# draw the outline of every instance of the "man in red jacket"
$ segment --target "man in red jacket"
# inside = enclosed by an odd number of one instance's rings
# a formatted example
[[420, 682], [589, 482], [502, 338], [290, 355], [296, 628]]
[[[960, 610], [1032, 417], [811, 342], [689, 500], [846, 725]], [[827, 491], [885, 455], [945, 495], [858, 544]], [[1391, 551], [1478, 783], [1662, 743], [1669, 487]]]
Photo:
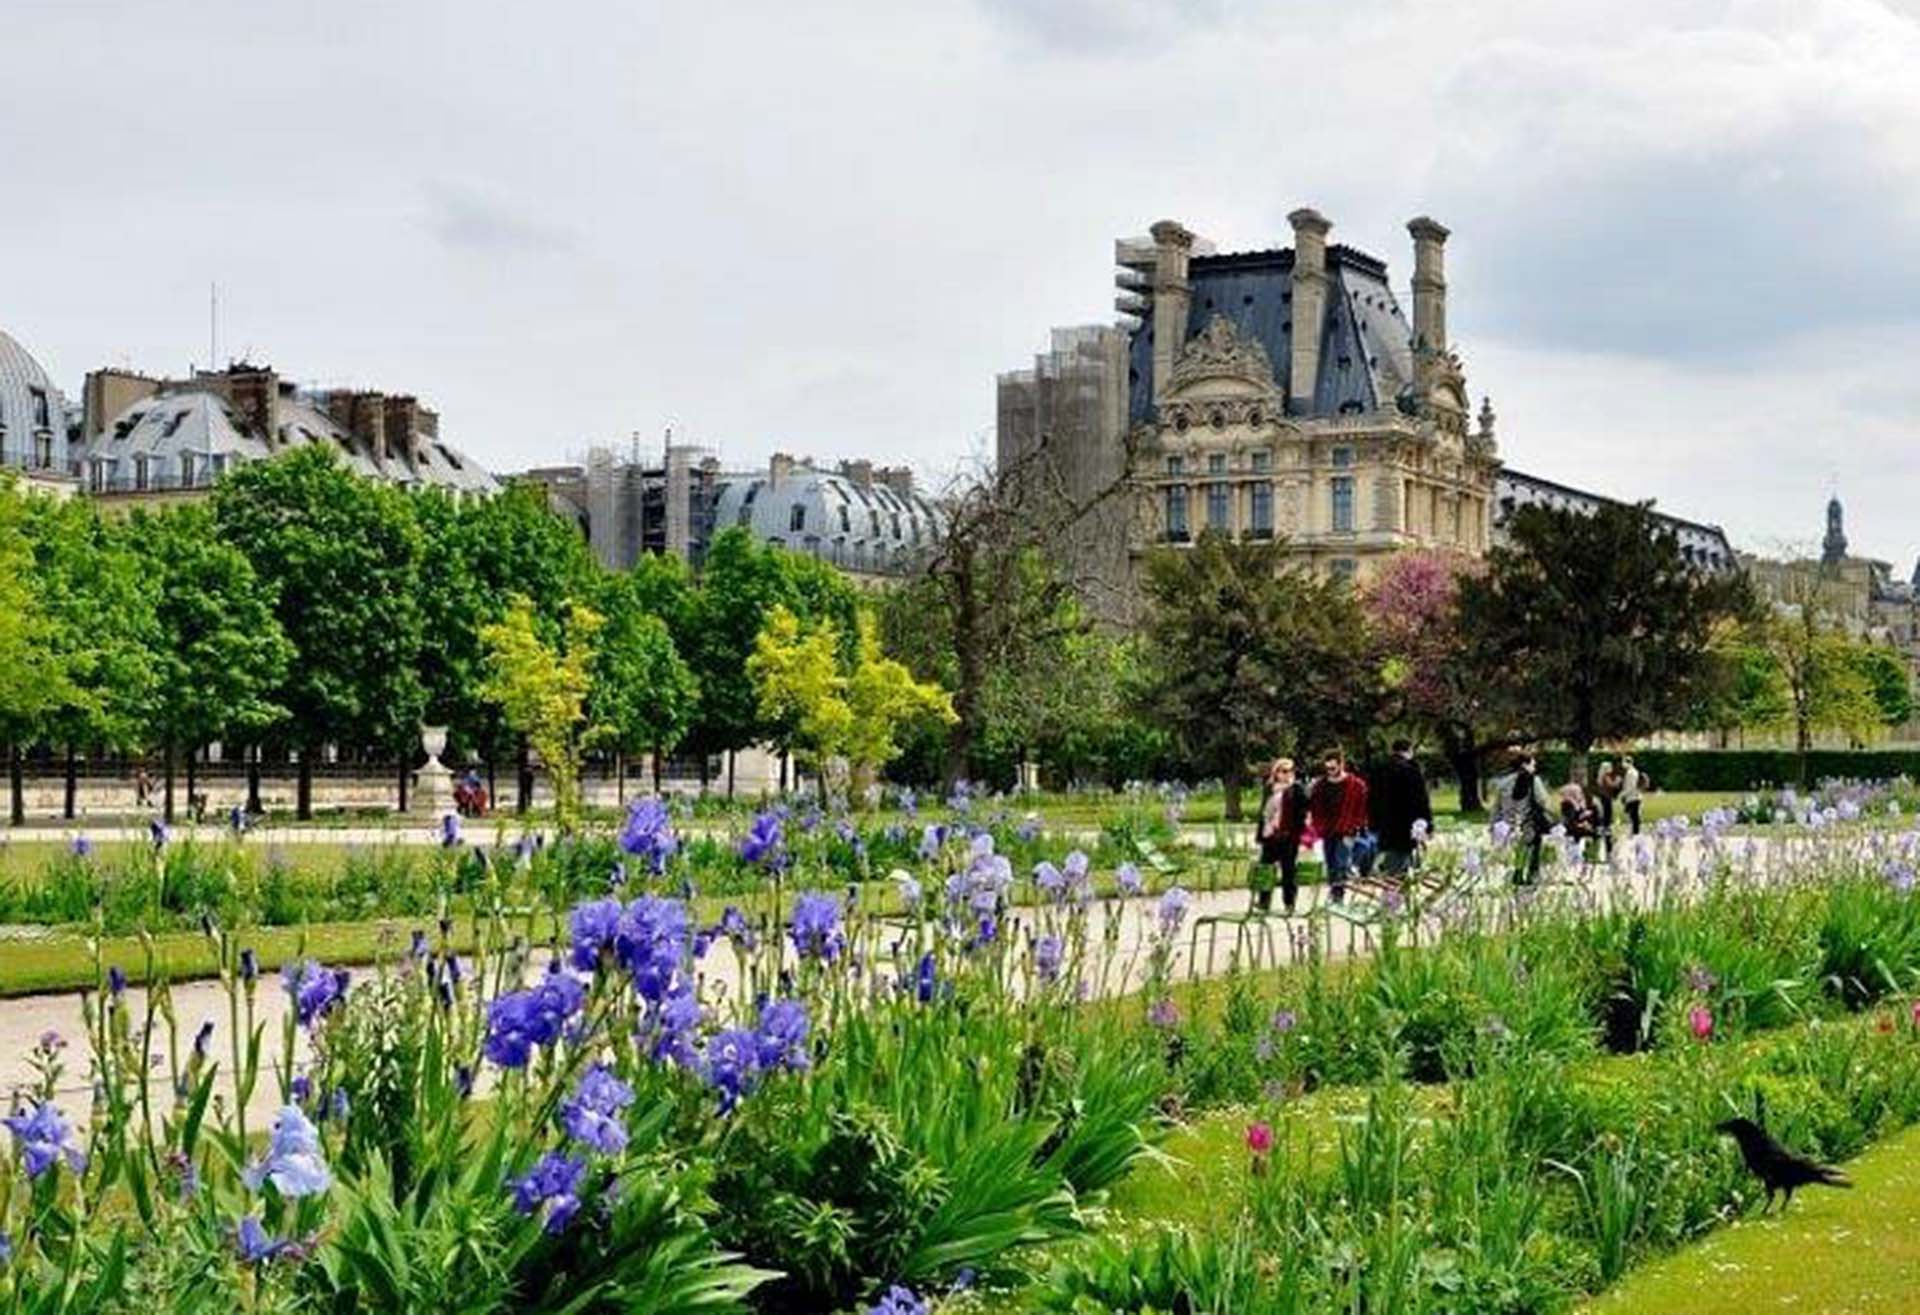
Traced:
[[1348, 771], [1344, 752], [1336, 747], [1324, 755], [1322, 776], [1314, 784], [1310, 792], [1309, 811], [1315, 828], [1323, 838], [1323, 852], [1331, 903], [1344, 903], [1347, 880], [1352, 870], [1354, 839], [1369, 826], [1368, 786], [1361, 777]]

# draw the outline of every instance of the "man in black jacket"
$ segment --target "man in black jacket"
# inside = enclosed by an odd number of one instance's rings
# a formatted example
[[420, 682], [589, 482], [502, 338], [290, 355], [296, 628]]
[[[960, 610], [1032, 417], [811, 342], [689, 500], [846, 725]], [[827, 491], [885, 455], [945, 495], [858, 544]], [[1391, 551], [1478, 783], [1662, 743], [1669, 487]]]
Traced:
[[1403, 876], [1417, 865], [1419, 844], [1425, 839], [1433, 822], [1427, 783], [1413, 757], [1411, 742], [1403, 738], [1393, 742], [1391, 755], [1376, 775], [1370, 799], [1372, 807], [1372, 826], [1378, 840], [1381, 872], [1390, 877]]

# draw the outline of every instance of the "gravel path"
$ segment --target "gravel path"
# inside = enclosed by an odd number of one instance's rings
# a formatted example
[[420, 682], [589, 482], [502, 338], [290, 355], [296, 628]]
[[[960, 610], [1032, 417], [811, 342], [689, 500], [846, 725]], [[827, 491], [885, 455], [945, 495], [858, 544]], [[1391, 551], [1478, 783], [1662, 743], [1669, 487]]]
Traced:
[[[1374, 942], [1370, 927], [1345, 917], [1317, 915], [1327, 894], [1322, 886], [1303, 888], [1297, 916], [1250, 917], [1250, 899], [1245, 889], [1195, 894], [1174, 954], [1173, 973], [1178, 980], [1226, 973], [1236, 954], [1255, 967], [1288, 962], [1303, 954], [1312, 936], [1322, 936], [1325, 952], [1333, 959], [1368, 954]], [[81, 998], [78, 994], [51, 994], [0, 1001], [0, 1093], [9, 1093], [33, 1081], [27, 1055], [43, 1032], [55, 1031], [69, 1040], [62, 1106], [71, 1118], [83, 1119], [88, 1098], [87, 1060]], [[1138, 989], [1146, 978], [1148, 945], [1159, 920], [1157, 899], [1098, 902], [1090, 910], [1087, 942], [1095, 956], [1108, 933], [1109, 919], [1118, 919], [1108, 966], [1090, 988], [1110, 995]], [[1699, 840], [1691, 838], [1665, 846], [1660, 863], [1645, 871], [1626, 865], [1588, 870], [1586, 884], [1544, 887], [1547, 898], [1625, 898], [1644, 905], [1658, 898], [1665, 884], [1690, 874], [1697, 861]], [[182, 1053], [203, 1021], [214, 1023], [213, 1055], [229, 1053], [227, 999], [217, 980], [180, 983], [171, 990]], [[738, 963], [732, 954], [713, 953], [700, 963], [703, 996], [731, 999], [739, 995]], [[267, 1055], [275, 1054], [288, 1003], [277, 979], [260, 984], [255, 1018], [267, 1024]], [[1020, 909], [1009, 915], [1010, 934], [1039, 934], [1050, 910]], [[273, 1083], [267, 1079], [250, 1100], [250, 1114], [269, 1114], [280, 1102]], [[132, 1024], [140, 1026], [145, 1014], [145, 991], [131, 987], [127, 993]], [[155, 1050], [168, 1048], [164, 1026], [157, 1029]], [[1763, 842], [1735, 840], [1729, 846], [1761, 848]], [[1430, 926], [1423, 934], [1444, 934]]]

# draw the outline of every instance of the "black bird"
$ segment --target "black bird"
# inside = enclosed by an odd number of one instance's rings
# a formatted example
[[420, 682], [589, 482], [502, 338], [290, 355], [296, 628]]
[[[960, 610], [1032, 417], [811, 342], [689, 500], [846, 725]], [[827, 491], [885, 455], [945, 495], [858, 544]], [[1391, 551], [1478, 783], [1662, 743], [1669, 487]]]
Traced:
[[1809, 1184], [1818, 1184], [1844, 1188], [1853, 1186], [1839, 1171], [1792, 1152], [1768, 1135], [1758, 1123], [1746, 1118], [1731, 1118], [1716, 1125], [1716, 1130], [1732, 1137], [1738, 1144], [1747, 1166], [1763, 1183], [1767, 1190], [1767, 1202], [1762, 1214], [1772, 1209], [1776, 1192], [1784, 1191], [1783, 1212], [1798, 1187]]

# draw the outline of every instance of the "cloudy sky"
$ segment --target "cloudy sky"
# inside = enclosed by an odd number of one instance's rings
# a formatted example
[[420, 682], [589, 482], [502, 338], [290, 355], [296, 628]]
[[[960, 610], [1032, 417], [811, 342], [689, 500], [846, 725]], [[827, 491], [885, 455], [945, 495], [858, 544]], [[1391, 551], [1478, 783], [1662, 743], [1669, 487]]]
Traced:
[[667, 5], [651, 0], [153, 4], [15, 0], [0, 88], [0, 321], [72, 389], [99, 363], [173, 372], [208, 359], [208, 284], [220, 286], [220, 356], [249, 355], [304, 381], [411, 390], [441, 410], [445, 434], [500, 470], [560, 460], [592, 443], [675, 431], [743, 464], [777, 450], [909, 460], [935, 480], [991, 444], [992, 378], [1041, 347], [1048, 326], [1110, 317], [1112, 239], [1174, 216], [1227, 249], [1282, 244], [1290, 208], [1316, 205], [1343, 240], [1388, 258], [1405, 297], [1407, 217], [1427, 211], [1450, 225], [1450, 322], [1476, 394], [1492, 394], [1505, 455], [1519, 468], [1723, 524], [1744, 547], [1813, 540], [1830, 490], [1846, 498], [1854, 546], [1910, 567], [1920, 542], [1920, 32], [1920, 0], [1602, 1], [943, 0]]

